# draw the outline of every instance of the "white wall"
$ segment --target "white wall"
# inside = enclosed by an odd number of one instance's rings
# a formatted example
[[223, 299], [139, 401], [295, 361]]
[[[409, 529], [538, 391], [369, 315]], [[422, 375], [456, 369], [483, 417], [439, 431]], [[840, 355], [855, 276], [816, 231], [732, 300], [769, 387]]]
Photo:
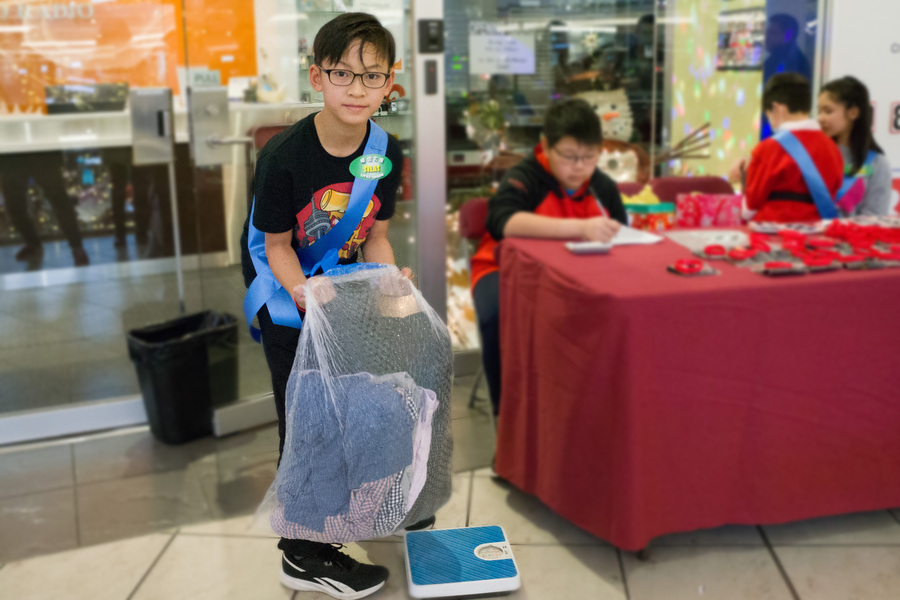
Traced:
[[272, 74], [281, 86], [286, 87], [286, 101], [297, 101], [299, 97], [299, 68], [297, 52], [298, 33], [298, 17], [294, 0], [254, 0], [257, 49], [258, 75], [268, 72]]
[[896, 0], [831, 0], [831, 10], [825, 42], [826, 53], [828, 57], [825, 67], [825, 81], [851, 74], [865, 83], [875, 104], [875, 137], [886, 153], [894, 170], [894, 190], [900, 189], [900, 127], [891, 128], [894, 119], [900, 120], [900, 114], [894, 115], [892, 109], [900, 112], [900, 28], [896, 25], [900, 19], [900, 2]]

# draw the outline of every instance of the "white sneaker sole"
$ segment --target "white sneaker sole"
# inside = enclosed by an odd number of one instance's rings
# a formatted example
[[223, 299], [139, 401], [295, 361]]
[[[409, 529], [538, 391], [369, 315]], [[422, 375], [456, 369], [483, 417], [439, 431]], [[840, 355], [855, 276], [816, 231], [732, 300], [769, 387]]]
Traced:
[[322, 584], [293, 578], [282, 571], [280, 574], [280, 581], [284, 586], [297, 591], [308, 591], [321, 592], [338, 599], [343, 600], [356, 600], [370, 595], [376, 592], [384, 586], [385, 582], [382, 582], [370, 588], [355, 592], [342, 592], [326, 584]]

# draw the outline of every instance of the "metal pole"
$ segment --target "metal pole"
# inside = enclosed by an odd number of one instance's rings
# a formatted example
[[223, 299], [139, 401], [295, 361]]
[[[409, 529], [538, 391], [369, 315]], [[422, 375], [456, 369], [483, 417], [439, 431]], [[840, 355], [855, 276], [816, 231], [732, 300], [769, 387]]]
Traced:
[[414, 174], [415, 200], [417, 204], [415, 241], [417, 257], [416, 263], [418, 286], [424, 297], [443, 320], [447, 319], [447, 252], [446, 201], [447, 191], [446, 160], [446, 133], [444, 77], [444, 50], [422, 52], [419, 25], [421, 20], [443, 21], [443, 0], [412, 0], [411, 13], [414, 101]]
[[658, 51], [659, 37], [658, 33], [660, 25], [659, 10], [659, 4], [654, 2], [654, 16], [652, 50], [653, 54], [652, 61], [651, 81], [650, 122], [650, 158], [651, 180], [655, 175], [655, 162], [659, 140], [656, 139], [657, 114], [658, 91], [657, 80], [657, 70], [659, 66], [657, 63], [659, 53]]
[[174, 242], [174, 247], [176, 266], [176, 274], [180, 311], [183, 316], [186, 312], [184, 290], [182, 259], [177, 195], [174, 160], [167, 163], [168, 169], [168, 173]]

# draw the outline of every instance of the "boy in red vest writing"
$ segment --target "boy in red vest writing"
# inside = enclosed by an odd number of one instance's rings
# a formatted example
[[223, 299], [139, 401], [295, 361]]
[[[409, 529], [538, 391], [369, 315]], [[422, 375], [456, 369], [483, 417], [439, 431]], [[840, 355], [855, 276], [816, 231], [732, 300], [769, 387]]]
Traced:
[[495, 196], [490, 200], [486, 225], [488, 230], [471, 262], [473, 295], [481, 336], [483, 365], [495, 414], [499, 414], [500, 390], [499, 305], [499, 275], [494, 253], [498, 242], [507, 236], [530, 237], [609, 242], [627, 218], [620, 194], [614, 182], [597, 168], [602, 138], [600, 121], [592, 107], [585, 100], [573, 99], [554, 104], [547, 111], [541, 139], [533, 153], [507, 172]]

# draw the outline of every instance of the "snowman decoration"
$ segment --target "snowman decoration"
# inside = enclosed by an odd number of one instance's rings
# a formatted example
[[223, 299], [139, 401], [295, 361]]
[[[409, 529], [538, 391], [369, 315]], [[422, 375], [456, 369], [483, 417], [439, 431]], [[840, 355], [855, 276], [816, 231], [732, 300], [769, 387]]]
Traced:
[[597, 167], [617, 182], [626, 182], [641, 181], [644, 170], [638, 148], [629, 143], [633, 133], [633, 117], [631, 107], [624, 89], [604, 91], [595, 90], [578, 93], [575, 97], [588, 101], [600, 119], [604, 141]]

